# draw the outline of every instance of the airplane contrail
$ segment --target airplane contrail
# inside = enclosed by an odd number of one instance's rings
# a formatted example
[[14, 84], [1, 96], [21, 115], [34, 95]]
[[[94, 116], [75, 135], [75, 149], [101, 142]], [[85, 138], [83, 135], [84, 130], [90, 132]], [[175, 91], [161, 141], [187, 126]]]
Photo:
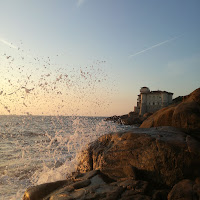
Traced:
[[0, 41], [1, 42], [8, 46], [12, 48], [17, 49], [18, 47], [7, 41], [1, 38]]
[[145, 52], [154, 48], [162, 45], [176, 39], [181, 36], [176, 36], [176, 37], [166, 40], [157, 44], [143, 50], [131, 55], [129, 55], [130, 58]]

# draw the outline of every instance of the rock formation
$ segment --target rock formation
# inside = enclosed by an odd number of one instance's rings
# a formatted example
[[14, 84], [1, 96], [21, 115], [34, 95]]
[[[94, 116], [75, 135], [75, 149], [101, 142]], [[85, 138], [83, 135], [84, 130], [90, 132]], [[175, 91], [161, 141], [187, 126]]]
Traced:
[[[26, 191], [24, 195], [23, 200], [73, 200], [78, 199], [83, 200], [87, 199], [88, 200], [114, 200], [118, 199], [125, 200], [131, 199], [142, 200], [149, 200], [151, 199], [148, 193], [148, 182], [144, 181], [135, 180], [131, 178], [123, 179], [125, 180], [115, 181], [110, 179], [104, 174], [99, 170], [94, 170], [89, 172], [72, 177], [66, 181], [64, 185], [60, 186], [58, 182], [44, 184], [30, 188]], [[48, 188], [50, 184], [57, 188], [56, 190], [52, 190], [48, 195], [44, 195], [44, 187]], [[165, 196], [168, 194], [166, 192]]]
[[139, 114], [135, 112], [131, 112], [125, 115], [119, 116], [115, 116], [109, 117], [104, 120], [109, 121], [111, 121], [116, 122], [120, 124], [127, 125], [131, 125], [140, 126], [144, 120], [148, 118], [152, 113], [146, 113], [145, 115], [141, 116], [137, 115]]
[[[179, 98], [176, 103], [168, 107], [161, 109], [145, 120], [139, 128], [134, 128], [128, 131], [108, 134], [101, 137], [90, 144], [81, 154], [79, 158], [80, 162], [75, 172], [65, 180], [52, 183], [48, 183], [28, 188], [24, 195], [23, 200], [70, 200], [74, 199], [85, 200], [93, 199], [100, 200], [127, 200], [131, 199], [140, 200], [200, 200], [200, 102], [200, 88], [187, 96]], [[139, 119], [134, 113], [130, 113], [121, 117], [116, 116], [107, 120], [119, 121], [122, 123], [135, 123]], [[183, 101], [179, 102], [180, 98]]]
[[189, 133], [193, 134], [200, 138], [200, 87], [193, 92], [189, 95], [184, 97], [181, 103], [177, 104], [174, 104], [168, 107], [162, 109], [158, 111], [151, 116], [142, 123], [141, 128], [146, 128], [164, 126], [171, 126], [175, 127], [180, 128], [188, 133]]
[[89, 147], [81, 156], [81, 163], [77, 169], [81, 172], [85, 172], [99, 169], [111, 178], [115, 180], [128, 177], [135, 177], [141, 180], [150, 181], [158, 185], [172, 186], [179, 181], [185, 178], [193, 178], [200, 175], [200, 143], [188, 135], [172, 127], [158, 127], [160, 128], [143, 129], [139, 128], [133, 129], [133, 131], [122, 133], [109, 134], [101, 137], [89, 146]]
[[180, 200], [178, 199], [185, 200], [199, 200], [200, 194], [200, 187], [199, 178], [198, 178], [194, 181], [187, 179], [185, 179], [176, 184], [172, 189], [168, 195], [168, 200]]
[[[27, 189], [24, 196], [23, 200], [44, 200], [93, 199], [115, 200], [119, 199], [124, 200], [130, 199], [147, 200], [158, 200], [167, 199], [167, 194], [169, 200], [179, 199], [181, 189], [188, 188], [183, 193], [187, 197], [192, 195], [196, 197], [200, 198], [199, 188], [200, 182], [200, 151], [200, 142], [180, 131], [175, 128], [169, 127], [160, 127], [147, 129], [141, 128], [136, 128], [126, 132], [108, 134], [101, 137], [89, 145], [87, 149], [82, 152], [77, 170], [73, 175], [66, 180], [53, 183], [49, 183], [37, 186]], [[189, 181], [184, 182], [185, 178]]]

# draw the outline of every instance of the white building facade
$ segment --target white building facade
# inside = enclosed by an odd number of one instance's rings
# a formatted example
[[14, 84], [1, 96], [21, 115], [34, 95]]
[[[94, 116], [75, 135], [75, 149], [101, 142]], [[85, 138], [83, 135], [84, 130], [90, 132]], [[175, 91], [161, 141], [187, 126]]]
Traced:
[[148, 87], [143, 87], [140, 89], [140, 93], [138, 96], [137, 102], [137, 106], [134, 107], [134, 112], [139, 113], [141, 116], [145, 114], [146, 113], [151, 113], [155, 112], [160, 109], [167, 106], [172, 103], [172, 99], [173, 93], [170, 92], [157, 90], [158, 91], [150, 91]]

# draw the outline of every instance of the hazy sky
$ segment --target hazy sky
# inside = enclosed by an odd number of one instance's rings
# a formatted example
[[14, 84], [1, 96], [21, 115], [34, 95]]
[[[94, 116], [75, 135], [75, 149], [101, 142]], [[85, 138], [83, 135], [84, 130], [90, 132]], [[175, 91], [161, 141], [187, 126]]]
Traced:
[[119, 114], [125, 114], [133, 110], [141, 86], [147, 86], [152, 90], [165, 90], [174, 93], [174, 97], [188, 94], [200, 86], [200, 0], [194, 0], [84, 0], [5, 0], [0, 0], [0, 114], [53, 114], [76, 115], [96, 115], [101, 116]]

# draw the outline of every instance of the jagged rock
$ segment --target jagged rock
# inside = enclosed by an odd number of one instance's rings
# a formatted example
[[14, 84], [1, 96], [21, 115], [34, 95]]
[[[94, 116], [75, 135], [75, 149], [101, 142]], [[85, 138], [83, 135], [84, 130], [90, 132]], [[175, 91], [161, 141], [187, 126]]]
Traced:
[[168, 195], [168, 200], [198, 200], [200, 199], [200, 195], [199, 190], [200, 192], [200, 186], [199, 184], [195, 184], [195, 182], [191, 180], [186, 179], [181, 181], [175, 185], [174, 186]]
[[189, 95], [184, 97], [181, 103], [177, 104], [174, 104], [168, 107], [162, 109], [158, 111], [151, 116], [142, 123], [140, 127], [142, 128], [146, 128], [162, 126], [171, 126], [183, 129], [188, 132], [194, 134], [200, 138], [200, 87], [193, 92]]
[[109, 121], [118, 122], [120, 121], [121, 116], [117, 116], [116, 115], [109, 117], [105, 118], [105, 121]]
[[151, 200], [151, 198], [150, 197], [146, 195], [137, 194], [129, 195], [131, 194], [127, 191], [126, 190], [127, 193], [122, 196], [123, 197], [119, 199], [122, 200], [134, 200], [132, 199], [137, 200]]
[[124, 125], [138, 125], [142, 124], [143, 120], [143, 118], [138, 116], [134, 117], [128, 117], [120, 120], [120, 123]]
[[146, 117], [142, 117], [138, 115], [140, 114], [134, 112], [130, 112], [130, 113], [127, 114], [129, 115], [124, 115], [120, 117], [120, 123], [124, 125], [133, 125], [137, 126], [141, 124], [142, 124], [142, 123], [144, 120], [145, 119], [149, 116], [148, 115], [147, 113]]
[[167, 200], [168, 192], [170, 192], [166, 189], [162, 189], [164, 190], [157, 190], [153, 191], [152, 200]]
[[55, 182], [42, 184], [37, 186], [35, 186], [28, 188], [24, 194], [23, 199], [24, 200], [36, 200], [43, 199], [46, 195], [50, 194], [50, 193], [66, 184], [72, 183], [72, 181], [70, 180], [62, 180], [64, 181], [59, 181]]
[[139, 116], [139, 114], [135, 112], [131, 112], [125, 115], [117, 116], [116, 115], [111, 117], [109, 117], [104, 120], [108, 121], [111, 121], [116, 122], [120, 124], [127, 125], [133, 125], [138, 126], [146, 119], [152, 114], [150, 113], [146, 113], [145, 116]]
[[146, 113], [143, 115], [144, 120], [151, 116], [153, 113], [148, 113], [150, 112]]
[[91, 182], [90, 179], [85, 179], [87, 180], [83, 180], [75, 183], [71, 185], [74, 189], [77, 189], [85, 187], [89, 185], [90, 185]]
[[200, 175], [200, 143], [191, 137], [176, 129], [171, 127], [161, 127], [146, 129], [137, 128], [130, 132], [109, 134], [101, 137], [90, 145], [82, 154], [80, 164], [77, 169], [81, 172], [87, 172], [87, 171], [100, 169], [111, 178], [118, 181], [119, 179], [133, 176], [133, 171], [126, 170], [132, 167], [137, 168], [134, 173], [136, 173], [137, 179], [150, 181], [160, 185], [172, 186], [179, 181], [185, 178], [193, 178]]
[[98, 174], [100, 174], [100, 170], [93, 170], [91, 171], [87, 172], [89, 173], [84, 173], [80, 174], [80, 173], [76, 176], [74, 177], [77, 179], [85, 180], [86, 179], [90, 179]]
[[[27, 200], [70, 200], [74, 199], [88, 200], [92, 199], [99, 200], [108, 200], [131, 199], [131, 198], [135, 199], [139, 199], [150, 200], [150, 196], [148, 194], [148, 182], [140, 180], [135, 180], [131, 178], [127, 178], [123, 180], [115, 181], [106, 181], [105, 179], [106, 175], [99, 170], [95, 171], [91, 171], [75, 177], [71, 177], [64, 181], [60, 182], [48, 183], [33, 187], [28, 189], [25, 194], [26, 194]], [[59, 187], [55, 187], [56, 184]], [[52, 189], [47, 189], [50, 187]], [[54, 188], [52, 187], [54, 184]]]

